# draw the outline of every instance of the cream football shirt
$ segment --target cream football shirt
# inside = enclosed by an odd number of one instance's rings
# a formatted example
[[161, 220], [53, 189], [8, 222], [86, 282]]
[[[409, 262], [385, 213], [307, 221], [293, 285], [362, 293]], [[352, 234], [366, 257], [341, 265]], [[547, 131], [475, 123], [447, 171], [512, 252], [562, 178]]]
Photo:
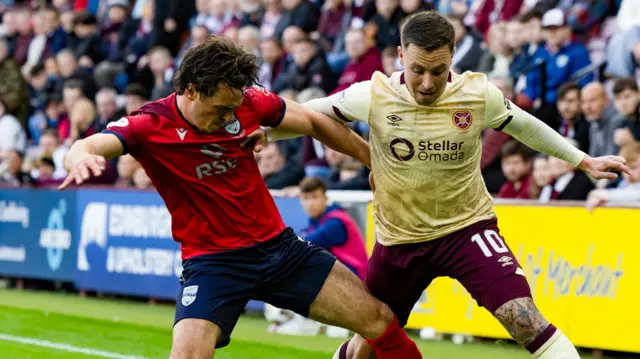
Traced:
[[326, 100], [309, 101], [306, 105], [343, 122], [366, 121], [370, 126], [370, 142], [372, 154], [372, 169], [376, 186], [373, 202], [377, 241], [386, 246], [434, 240], [482, 220], [496, 217], [492, 207], [492, 198], [485, 187], [480, 168], [482, 131], [487, 128], [502, 129], [512, 118], [513, 104], [505, 99], [500, 91], [487, 81], [485, 74], [467, 72], [461, 75], [452, 73], [443, 94], [430, 107], [417, 104], [404, 83], [403, 73], [398, 72], [389, 77], [377, 71], [370, 81], [357, 83]]

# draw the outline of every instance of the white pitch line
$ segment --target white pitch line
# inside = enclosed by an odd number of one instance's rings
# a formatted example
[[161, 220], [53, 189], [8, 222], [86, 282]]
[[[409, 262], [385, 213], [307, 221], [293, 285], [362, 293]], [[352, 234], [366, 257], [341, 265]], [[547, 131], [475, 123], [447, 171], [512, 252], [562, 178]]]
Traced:
[[89, 355], [98, 357], [114, 359], [147, 359], [147, 358], [104, 351], [83, 347], [79, 347], [63, 343], [57, 343], [49, 341], [3, 334], [0, 333], [0, 340], [14, 342], [48, 348], [64, 351]]

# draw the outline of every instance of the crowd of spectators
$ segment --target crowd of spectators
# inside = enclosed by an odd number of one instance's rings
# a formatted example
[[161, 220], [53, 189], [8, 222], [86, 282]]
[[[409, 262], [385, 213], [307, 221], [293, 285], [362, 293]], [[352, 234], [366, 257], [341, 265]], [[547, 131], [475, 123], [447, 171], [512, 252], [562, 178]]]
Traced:
[[[402, 20], [416, 11], [435, 10], [447, 15], [456, 30], [456, 50], [453, 57], [453, 71], [482, 71], [513, 102], [543, 120], [591, 156], [621, 154], [633, 168], [634, 176], [621, 176], [618, 181], [596, 183], [564, 162], [537, 155], [502, 132], [484, 131], [481, 170], [490, 191], [500, 197], [546, 200], [588, 200], [591, 205], [631, 198], [640, 200], [640, 92], [640, 2], [631, 0], [183, 0], [0, 0], [0, 183], [4, 186], [53, 186], [65, 177], [63, 161], [66, 150], [74, 141], [101, 131], [110, 123], [150, 101], [163, 98], [172, 92], [171, 79], [186, 50], [201, 43], [209, 35], [225, 35], [260, 58], [260, 84], [283, 97], [303, 102], [335, 93], [380, 71], [389, 74], [403, 69], [397, 57]], [[269, 145], [256, 157], [267, 186], [293, 196], [299, 194], [298, 183], [305, 177], [320, 177], [327, 181], [328, 189], [369, 190], [368, 170], [356, 161], [331, 150], [312, 138], [305, 137]], [[126, 188], [149, 189], [154, 187], [139, 164], [128, 155], [109, 162], [105, 175], [92, 181], [96, 184]], [[354, 123], [352, 129], [367, 139], [369, 129], [365, 123]]]

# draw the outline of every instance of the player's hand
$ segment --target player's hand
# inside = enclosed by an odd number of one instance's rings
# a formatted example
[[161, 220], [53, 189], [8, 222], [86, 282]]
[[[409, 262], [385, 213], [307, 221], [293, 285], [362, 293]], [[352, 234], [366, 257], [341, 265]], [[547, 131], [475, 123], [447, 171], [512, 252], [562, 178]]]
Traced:
[[262, 151], [268, 142], [268, 138], [264, 129], [260, 128], [249, 134], [245, 140], [240, 144], [241, 148], [252, 148], [253, 151], [257, 153]]
[[88, 156], [74, 164], [65, 180], [57, 189], [63, 190], [66, 189], [74, 180], [76, 185], [80, 185], [90, 178], [92, 176], [97, 177], [101, 176], [106, 167], [106, 161], [104, 157], [96, 155], [88, 155]]
[[591, 177], [595, 179], [616, 179], [619, 174], [612, 172], [608, 172], [611, 170], [618, 172], [623, 172], [629, 174], [631, 173], [626, 165], [626, 160], [620, 156], [603, 156], [594, 158], [587, 155], [585, 157], [578, 167], [585, 172]]

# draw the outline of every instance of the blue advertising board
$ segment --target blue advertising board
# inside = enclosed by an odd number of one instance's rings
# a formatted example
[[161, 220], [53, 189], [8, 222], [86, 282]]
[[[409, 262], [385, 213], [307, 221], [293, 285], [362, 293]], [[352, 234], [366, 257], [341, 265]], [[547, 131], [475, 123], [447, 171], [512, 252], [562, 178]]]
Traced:
[[0, 273], [9, 276], [65, 281], [72, 281], [75, 275], [76, 259], [76, 240], [73, 234], [75, 226], [75, 199], [76, 193], [47, 190], [13, 189], [0, 189]]
[[[147, 192], [100, 190], [82, 190], [77, 192], [77, 209], [76, 216], [78, 244], [76, 286], [81, 289], [165, 299], [175, 299], [179, 291], [179, 279], [182, 269], [179, 245], [173, 240], [171, 232], [171, 218], [163, 202], [156, 192]], [[306, 226], [308, 218], [302, 209], [297, 199], [276, 199], [276, 203], [283, 215], [286, 224], [298, 231]]]

